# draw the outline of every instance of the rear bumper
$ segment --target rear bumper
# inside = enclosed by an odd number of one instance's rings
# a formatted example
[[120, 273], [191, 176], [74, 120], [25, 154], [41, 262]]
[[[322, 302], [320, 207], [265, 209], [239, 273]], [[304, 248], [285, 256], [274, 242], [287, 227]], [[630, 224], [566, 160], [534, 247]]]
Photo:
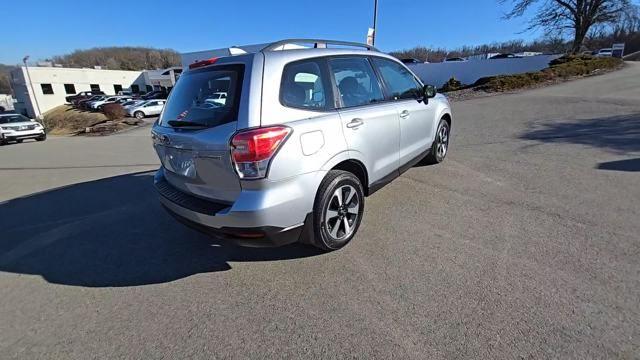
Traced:
[[[307, 233], [306, 226], [311, 226], [310, 217], [311, 207], [302, 212], [294, 212], [289, 217], [283, 212], [282, 208], [294, 209], [299, 208], [305, 200], [292, 196], [290, 200], [273, 206], [266, 206], [264, 202], [258, 201], [253, 204], [253, 208], [248, 208], [243, 201], [237, 201], [233, 204], [221, 203], [207, 200], [182, 192], [168, 183], [164, 176], [164, 169], [160, 168], [154, 177], [154, 184], [159, 194], [159, 200], [168, 212], [184, 224], [201, 232], [233, 241], [243, 246], [279, 246], [303, 240], [303, 235]], [[248, 197], [257, 197], [254, 193]], [[273, 216], [280, 216], [277, 220]]]

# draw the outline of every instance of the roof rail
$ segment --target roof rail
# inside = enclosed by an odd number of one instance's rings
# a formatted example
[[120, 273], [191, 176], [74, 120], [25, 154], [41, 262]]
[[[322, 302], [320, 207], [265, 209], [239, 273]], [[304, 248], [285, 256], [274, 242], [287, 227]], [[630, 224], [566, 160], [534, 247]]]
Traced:
[[371, 51], [378, 51], [376, 48], [370, 45], [361, 43], [344, 41], [333, 40], [313, 39], [283, 39], [269, 44], [262, 49], [262, 51], [273, 51], [278, 50], [278, 47], [283, 47], [290, 44], [313, 44], [313, 48], [327, 48], [327, 45], [336, 45], [356, 47], [364, 48]]

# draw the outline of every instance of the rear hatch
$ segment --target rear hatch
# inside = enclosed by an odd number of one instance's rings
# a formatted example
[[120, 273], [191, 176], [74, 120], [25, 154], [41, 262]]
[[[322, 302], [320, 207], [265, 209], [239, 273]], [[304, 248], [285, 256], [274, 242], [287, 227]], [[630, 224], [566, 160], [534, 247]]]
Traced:
[[[240, 64], [209, 66], [197, 69], [193, 69], [183, 73], [173, 90], [158, 121], [154, 126], [152, 133], [155, 149], [165, 169], [165, 177], [170, 184], [182, 191], [207, 199], [232, 203], [241, 191], [240, 181], [231, 162], [229, 144], [231, 138], [237, 129], [241, 94], [243, 85], [245, 66]], [[226, 99], [220, 99], [221, 92], [226, 94]]]

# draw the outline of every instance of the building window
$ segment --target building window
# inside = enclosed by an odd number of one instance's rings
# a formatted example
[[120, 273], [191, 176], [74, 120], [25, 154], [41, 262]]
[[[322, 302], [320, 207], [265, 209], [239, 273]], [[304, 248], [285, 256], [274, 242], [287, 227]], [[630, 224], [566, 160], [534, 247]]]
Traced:
[[122, 85], [116, 84], [112, 85], [114, 86], [114, 90], [116, 95], [120, 93], [123, 89]]
[[132, 93], [137, 94], [140, 92], [139, 85], [135, 84], [133, 84], [132, 83], [131, 88]]
[[54, 92], [51, 84], [41, 84], [42, 93], [46, 95], [54, 94]]
[[146, 85], [146, 92], [148, 93], [153, 91], [153, 87], [150, 85]]
[[74, 84], [64, 84], [65, 92], [67, 94], [76, 94], [76, 92]]
[[90, 84], [91, 91], [100, 91], [100, 87], [99, 84]]

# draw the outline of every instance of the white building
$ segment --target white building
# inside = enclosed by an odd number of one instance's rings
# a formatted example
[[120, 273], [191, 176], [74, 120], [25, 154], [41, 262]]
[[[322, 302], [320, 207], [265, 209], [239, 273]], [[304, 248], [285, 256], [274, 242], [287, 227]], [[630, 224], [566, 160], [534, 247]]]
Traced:
[[[15, 108], [17, 112], [23, 113], [31, 117], [36, 117], [55, 107], [66, 103], [65, 97], [84, 91], [99, 90], [109, 95], [115, 94], [123, 90], [136, 93], [153, 91], [155, 86], [168, 90], [175, 84], [174, 69], [151, 71], [152, 77], [145, 71], [107, 70], [82, 68], [40, 67], [26, 67], [22, 66], [11, 72], [11, 83], [16, 99]], [[163, 75], [166, 71], [168, 75]]]

